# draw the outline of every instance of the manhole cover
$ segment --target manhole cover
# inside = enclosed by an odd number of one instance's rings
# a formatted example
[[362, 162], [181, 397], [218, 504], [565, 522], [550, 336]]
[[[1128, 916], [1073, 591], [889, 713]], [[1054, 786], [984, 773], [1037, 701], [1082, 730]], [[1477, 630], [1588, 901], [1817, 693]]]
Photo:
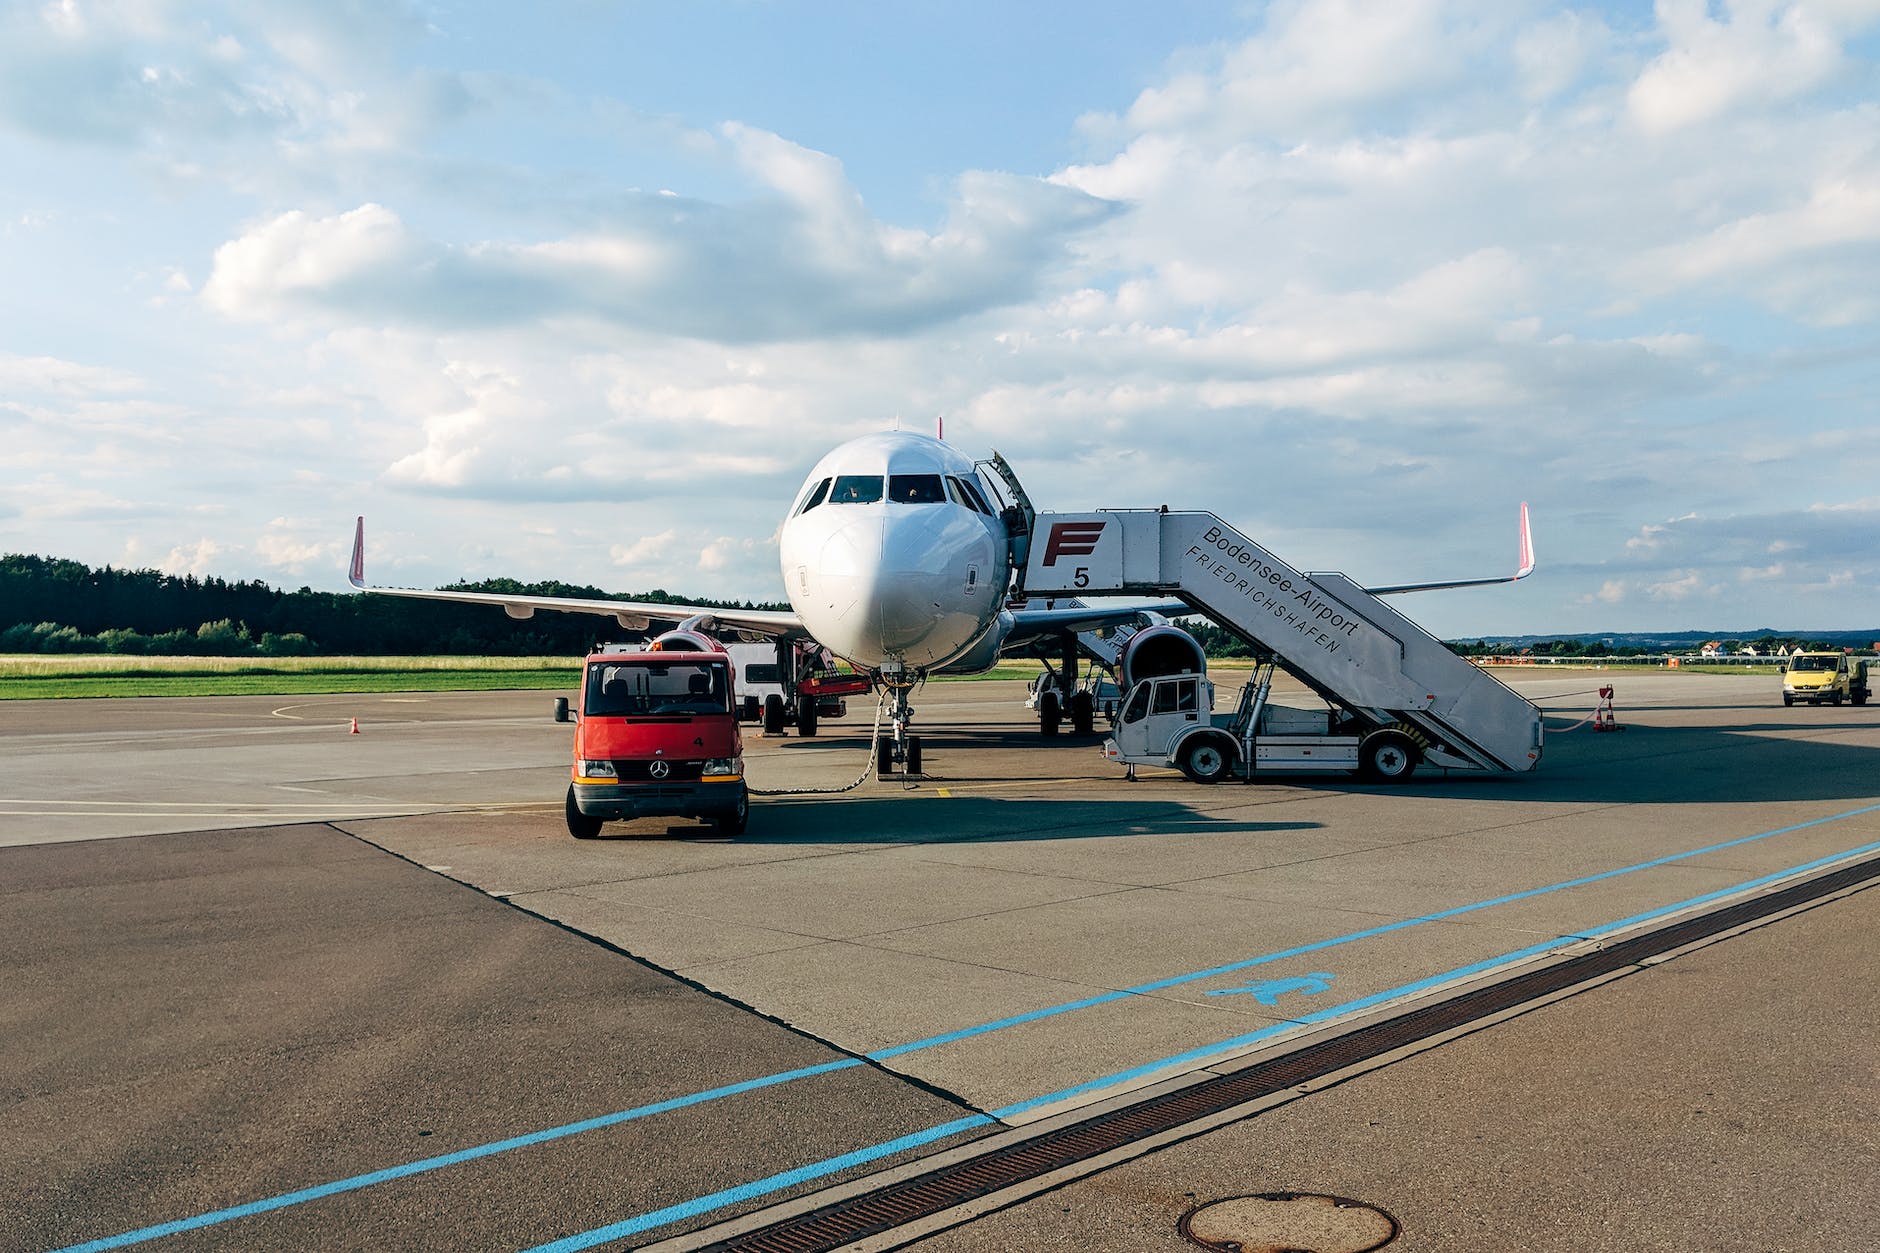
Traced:
[[1183, 1216], [1178, 1229], [1193, 1244], [1225, 1253], [1370, 1253], [1392, 1242], [1400, 1232], [1396, 1220], [1382, 1210], [1353, 1200], [1326, 1195], [1285, 1192], [1224, 1199], [1203, 1205]]

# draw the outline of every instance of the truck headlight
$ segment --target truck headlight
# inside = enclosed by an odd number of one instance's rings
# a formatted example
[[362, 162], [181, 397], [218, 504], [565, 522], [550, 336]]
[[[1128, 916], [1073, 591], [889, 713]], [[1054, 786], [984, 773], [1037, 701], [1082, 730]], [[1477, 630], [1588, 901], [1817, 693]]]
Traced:
[[709, 759], [704, 762], [702, 769], [702, 775], [707, 778], [716, 777], [739, 777], [742, 773], [742, 759], [732, 758], [730, 759]]
[[588, 760], [584, 759], [579, 762], [578, 772], [582, 777], [593, 778], [617, 778], [617, 773], [612, 762], [608, 760]]

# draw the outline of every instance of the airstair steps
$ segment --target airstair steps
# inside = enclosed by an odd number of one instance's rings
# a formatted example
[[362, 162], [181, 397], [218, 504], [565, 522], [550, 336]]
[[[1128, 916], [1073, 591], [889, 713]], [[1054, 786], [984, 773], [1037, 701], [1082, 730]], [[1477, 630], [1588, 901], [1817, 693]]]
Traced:
[[1380, 726], [1407, 722], [1431, 741], [1433, 763], [1492, 771], [1525, 771], [1538, 762], [1541, 746], [1541, 715], [1534, 705], [1491, 675], [1455, 654], [1408, 618], [1340, 573], [1302, 573], [1209, 511], [1119, 510], [1088, 513], [1038, 513], [1024, 579], [1027, 595], [1173, 596], [1271, 655], [1285, 669], [1330, 701]]

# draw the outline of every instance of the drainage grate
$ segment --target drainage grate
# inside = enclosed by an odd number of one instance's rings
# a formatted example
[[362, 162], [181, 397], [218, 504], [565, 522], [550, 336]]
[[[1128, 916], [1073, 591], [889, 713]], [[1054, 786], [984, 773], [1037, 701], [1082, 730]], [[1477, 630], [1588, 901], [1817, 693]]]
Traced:
[[1542, 968], [1300, 1048], [1295, 1052], [1074, 1124], [748, 1232], [702, 1247], [699, 1253], [822, 1253], [942, 1212], [1064, 1168], [1534, 1001], [1652, 957], [1880, 877], [1880, 856], [1766, 895], [1756, 897]]

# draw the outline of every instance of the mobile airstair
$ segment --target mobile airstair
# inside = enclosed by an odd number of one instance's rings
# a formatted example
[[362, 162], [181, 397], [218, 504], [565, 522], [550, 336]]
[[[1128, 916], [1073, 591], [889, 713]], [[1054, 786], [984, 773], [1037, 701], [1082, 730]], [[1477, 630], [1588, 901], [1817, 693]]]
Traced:
[[1497, 772], [1531, 771], [1542, 754], [1542, 720], [1534, 705], [1342, 574], [1300, 572], [1210, 512], [1120, 510], [1072, 514], [1038, 513], [1024, 575], [1025, 595], [1148, 596], [1176, 598], [1245, 639], [1342, 713], [1359, 729], [1392, 730], [1415, 742], [1422, 761], [1446, 769]]

